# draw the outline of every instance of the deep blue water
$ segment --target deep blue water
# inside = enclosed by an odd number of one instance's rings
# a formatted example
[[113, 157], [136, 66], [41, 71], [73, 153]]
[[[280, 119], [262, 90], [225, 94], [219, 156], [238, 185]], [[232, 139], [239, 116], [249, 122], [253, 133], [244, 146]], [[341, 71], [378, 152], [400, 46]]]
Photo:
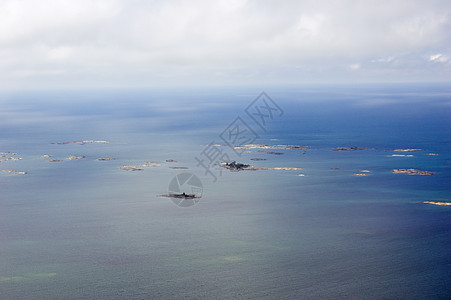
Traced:
[[[265, 87], [265, 91], [285, 112], [267, 121], [266, 133], [248, 118], [244, 110], [262, 91], [262, 87], [155, 90], [84, 90], [3, 92], [0, 96], [0, 152], [17, 152], [22, 161], [0, 161], [0, 170], [27, 171], [27, 176], [0, 172], [0, 299], [179, 299], [183, 298], [244, 299], [449, 299], [451, 294], [450, 280], [451, 208], [422, 203], [429, 200], [451, 202], [451, 89], [443, 85], [393, 85], [363, 86]], [[223, 143], [219, 135], [239, 115], [259, 136], [255, 144], [296, 144], [310, 147], [306, 150], [274, 150], [284, 155], [250, 152], [237, 157], [229, 147], [220, 147], [231, 159], [264, 167], [298, 167], [302, 170], [223, 171], [215, 183], [195, 161], [210, 142]], [[181, 172], [192, 172], [203, 181], [203, 195], [198, 204], [185, 208], [178, 207], [167, 198], [157, 196], [166, 193], [171, 179]], [[392, 174], [394, 168], [412, 168], [436, 172], [433, 176]], [[121, 170], [119, 166], [143, 164], [154, 160], [162, 165], [134, 172]], [[109, 144], [57, 145], [50, 143], [82, 140], [108, 140]], [[411, 152], [414, 157], [390, 157], [397, 148], [421, 148], [425, 151]], [[340, 146], [366, 148], [354, 151], [331, 151]], [[83, 155], [87, 158], [73, 161], [63, 160], [70, 155]], [[50, 163], [44, 153], [65, 161]], [[371, 170], [366, 177], [352, 175], [362, 170]], [[100, 157], [115, 157], [114, 161], [96, 161]], [[184, 170], [170, 169], [171, 166], [188, 167]], [[251, 158], [267, 158], [263, 161], [252, 161]]]

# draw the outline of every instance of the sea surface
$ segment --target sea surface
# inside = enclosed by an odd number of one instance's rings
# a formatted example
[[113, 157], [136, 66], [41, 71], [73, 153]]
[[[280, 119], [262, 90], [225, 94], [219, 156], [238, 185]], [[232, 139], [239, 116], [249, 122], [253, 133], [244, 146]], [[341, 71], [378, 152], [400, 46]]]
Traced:
[[[451, 299], [451, 207], [423, 203], [427, 201], [451, 202], [451, 87], [439, 84], [374, 84], [369, 85], [145, 89], [119, 89], [4, 91], [0, 93], [0, 152], [7, 152], [0, 162], [0, 169], [28, 172], [24, 175], [0, 171], [0, 299], [444, 299]], [[166, 197], [171, 180], [182, 172], [197, 176], [202, 182], [202, 197], [192, 206], [182, 208]], [[227, 144], [238, 121], [253, 137], [234, 140], [234, 144], [301, 145], [308, 149], [249, 149], [241, 154]], [[205, 169], [198, 161], [209, 164], [207, 152], [268, 170], [231, 172], [218, 166], [219, 157]], [[410, 169], [436, 172], [432, 176], [393, 174], [392, 169]], [[337, 147], [358, 147], [363, 149], [351, 151], [331, 151]], [[142, 171], [121, 170], [124, 165], [141, 166]], [[263, 115], [246, 114], [258, 104]], [[71, 143], [84, 140], [100, 140], [109, 143]], [[401, 148], [416, 148], [424, 151], [395, 152]], [[86, 157], [76, 160], [66, 160], [71, 155]], [[302, 168], [298, 170], [276, 170], [283, 167]], [[23, 158], [16, 161], [4, 161], [9, 157]], [[110, 157], [116, 160], [100, 161], [96, 159]], [[154, 162], [152, 167], [142, 167], [147, 162]]]

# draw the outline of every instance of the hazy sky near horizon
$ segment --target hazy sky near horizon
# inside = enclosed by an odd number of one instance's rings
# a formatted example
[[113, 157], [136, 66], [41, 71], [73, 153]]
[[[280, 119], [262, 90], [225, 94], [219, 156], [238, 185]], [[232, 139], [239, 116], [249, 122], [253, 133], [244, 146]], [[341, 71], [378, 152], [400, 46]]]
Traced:
[[0, 0], [0, 88], [111, 86], [125, 86], [265, 84], [290, 84], [314, 82], [401, 81], [442, 81], [451, 79], [451, 0], [352, 1], [348, 0], [327, 1], [203, 0], [184, 1], [98, 0]]

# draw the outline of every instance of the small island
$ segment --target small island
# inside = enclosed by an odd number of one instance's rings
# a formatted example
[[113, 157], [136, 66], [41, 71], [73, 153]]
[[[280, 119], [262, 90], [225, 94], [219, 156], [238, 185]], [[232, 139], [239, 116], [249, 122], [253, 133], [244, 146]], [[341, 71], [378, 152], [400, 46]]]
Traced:
[[85, 158], [85, 156], [70, 156], [65, 159], [69, 160], [76, 160]]
[[269, 151], [258, 150], [254, 152], [259, 153], [263, 153], [275, 155], [281, 155], [285, 154], [281, 152]]
[[0, 157], [13, 156], [17, 155], [17, 153], [9, 152], [0, 152]]
[[140, 165], [143, 167], [159, 167], [162, 165], [154, 161], [148, 161], [150, 162], [145, 162], [147, 163]]
[[11, 157], [4, 159], [4, 161], [19, 161], [24, 159], [22, 158]]
[[363, 150], [366, 148], [354, 147], [337, 147], [331, 150], [334, 151], [352, 151], [359, 150]]
[[0, 172], [5, 172], [10, 174], [21, 175], [25, 175], [28, 173], [23, 171], [9, 170], [0, 170]]
[[131, 165], [124, 165], [126, 166], [121, 166], [120, 168], [121, 170], [130, 171], [143, 171], [143, 169], [138, 167], [139, 166]]
[[70, 143], [82, 145], [93, 143], [100, 143], [104, 144], [108, 143], [108, 141], [98, 140], [82, 140], [82, 141], [64, 142], [54, 142], [50, 144], [64, 145], [67, 144], [72, 144]]
[[424, 151], [424, 149], [410, 148], [406, 148], [404, 149], [396, 149], [393, 151], [400, 152], [409, 152], [420, 151]]
[[235, 146], [234, 149], [248, 149], [246, 150], [253, 149], [281, 149], [286, 150], [303, 149], [307, 149], [309, 148], [305, 146], [295, 145], [281, 145], [283, 144], [278, 145], [274, 145], [256, 144], [247, 144], [245, 145]]
[[235, 162], [237, 161], [233, 161], [229, 163], [227, 162], [221, 163], [220, 166], [228, 169], [231, 171], [251, 170], [257, 170], [257, 168], [251, 165], [240, 163]]
[[194, 194], [186, 194], [184, 191], [183, 193], [177, 194], [178, 193], [174, 193], [159, 195], [162, 197], [174, 198], [185, 199], [190, 199], [201, 198], [201, 196], [197, 196]]
[[451, 206], [451, 202], [447, 202], [431, 201], [426, 201], [422, 203], [429, 204], [443, 206]]
[[396, 174], [400, 174], [417, 175], [433, 175], [437, 174], [435, 172], [418, 170], [416, 169], [393, 169], [392, 172]]

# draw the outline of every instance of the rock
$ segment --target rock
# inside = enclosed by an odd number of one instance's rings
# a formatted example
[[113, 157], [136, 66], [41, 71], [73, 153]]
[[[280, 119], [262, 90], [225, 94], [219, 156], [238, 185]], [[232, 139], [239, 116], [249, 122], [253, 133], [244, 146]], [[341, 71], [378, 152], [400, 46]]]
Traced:
[[23, 171], [9, 170], [0, 170], [2, 172], [4, 172], [17, 175], [25, 175], [28, 173]]
[[19, 161], [24, 159], [22, 158], [11, 157], [4, 159], [4, 161]]
[[108, 141], [104, 141], [90, 140], [85, 140], [81, 141], [67, 142], [54, 142], [50, 144], [64, 145], [67, 144], [72, 144], [70, 143], [76, 144], [83, 145], [91, 143], [108, 143]]
[[49, 158], [52, 156], [50, 155], [43, 155], [40, 157], [45, 158]]
[[252, 170], [256, 170], [259, 169], [251, 165], [246, 164], [238, 163], [235, 161], [234, 161], [230, 163], [225, 162], [220, 164], [220, 166], [228, 169], [231, 171]]
[[172, 159], [167, 159], [166, 162], [178, 162]]
[[13, 156], [17, 155], [17, 153], [9, 152], [0, 152], [0, 157]]
[[50, 162], [61, 162], [64, 160], [53, 159], [51, 160], [48, 161]]
[[142, 171], [144, 170], [138, 167], [139, 166], [131, 165], [124, 165], [126, 166], [121, 166], [120, 169], [128, 171]]
[[442, 206], [451, 206], [451, 202], [447, 202], [431, 201], [426, 201], [422, 203], [429, 204], [430, 204]]
[[245, 145], [235, 146], [234, 149], [283, 149], [287, 150], [302, 149], [307, 149], [309, 148], [305, 146], [295, 145], [272, 145], [258, 144], [249, 144]]
[[424, 151], [424, 149], [408, 148], [404, 149], [396, 149], [393, 151], [402, 152], [407, 152], [420, 151]]
[[109, 142], [108, 141], [104, 141], [100, 140], [101, 141], [95, 140], [85, 140], [81, 141], [77, 141], [73, 142], [73, 143], [82, 145], [92, 143], [100, 143], [104, 144]]
[[98, 161], [110, 161], [115, 160], [115, 158], [97, 158]]
[[263, 161], [268, 159], [262, 158], [252, 158], [249, 160], [258, 161]]
[[331, 150], [336, 151], [352, 151], [359, 150], [363, 150], [366, 148], [352, 147], [337, 147]]
[[69, 157], [65, 159], [69, 160], [76, 160], [85, 158], [85, 156], [69, 156]]
[[275, 155], [282, 155], [285, 153], [270, 151], [264, 151], [260, 150], [258, 151], [254, 151], [257, 153], [263, 153]]
[[173, 193], [169, 193], [171, 194], [164, 194], [159, 196], [163, 197], [176, 198], [186, 199], [190, 199], [201, 198], [200, 196], [196, 196], [195, 194], [189, 194], [183, 193], [179, 194]]
[[145, 167], [158, 167], [162, 165], [155, 162], [147, 162], [144, 164], [140, 166]]
[[423, 171], [415, 169], [393, 169], [392, 172], [396, 174], [400, 174], [417, 175], [433, 175], [437, 174], [435, 172], [427, 171]]

